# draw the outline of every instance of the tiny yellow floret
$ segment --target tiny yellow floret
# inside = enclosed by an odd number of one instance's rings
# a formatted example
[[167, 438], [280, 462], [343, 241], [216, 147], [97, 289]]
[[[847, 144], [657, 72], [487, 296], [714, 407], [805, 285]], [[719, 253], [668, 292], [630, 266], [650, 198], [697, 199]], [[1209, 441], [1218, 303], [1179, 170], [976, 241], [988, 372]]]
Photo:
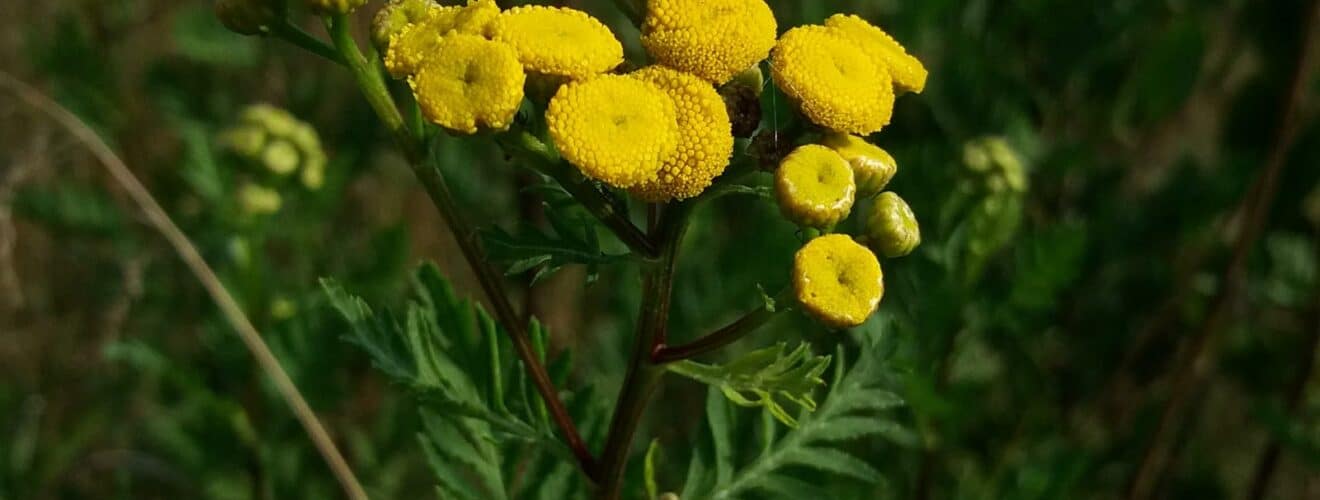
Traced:
[[822, 140], [822, 144], [833, 149], [849, 162], [853, 170], [859, 198], [868, 198], [882, 191], [897, 172], [897, 163], [889, 153], [859, 137], [848, 134], [832, 133], [825, 136]]
[[615, 187], [629, 188], [654, 179], [664, 163], [677, 149], [679, 134], [674, 101], [654, 84], [626, 76], [616, 75], [603, 75], [592, 79], [563, 85], [549, 103], [546, 114], [549, 133], [560, 153], [587, 176]]
[[504, 11], [488, 26], [487, 33], [492, 39], [513, 46], [527, 71], [536, 73], [580, 79], [609, 71], [623, 62], [623, 49], [621, 44], [609, 29], [598, 20], [581, 11], [569, 8], [541, 6], [521, 6]]
[[679, 136], [677, 150], [665, 160], [655, 179], [640, 184], [630, 191], [633, 195], [645, 201], [657, 202], [694, 197], [706, 189], [727, 167], [734, 145], [730, 120], [723, 100], [710, 83], [695, 76], [662, 66], [649, 66], [628, 75], [653, 84], [669, 95], [674, 103]]
[[781, 37], [771, 56], [772, 77], [780, 89], [794, 100], [805, 116], [817, 125], [836, 131], [867, 135], [878, 131], [890, 121], [895, 97], [891, 79], [887, 71], [873, 60], [856, 44], [841, 36], [835, 30], [821, 26], [805, 26], [791, 29]]
[[470, 134], [477, 131], [478, 126], [499, 130], [508, 129], [522, 100], [525, 76], [512, 48], [474, 35], [452, 33], [440, 39], [436, 47], [444, 57], [428, 57], [409, 82], [423, 114], [430, 121], [453, 131]]
[[823, 323], [834, 328], [846, 328], [860, 325], [876, 310], [884, 292], [883, 275], [879, 261], [872, 252], [846, 235], [832, 234], [815, 238], [802, 247], [795, 255], [793, 269], [793, 281], [797, 299], [805, 311]]
[[857, 44], [872, 58], [888, 70], [897, 93], [908, 92], [919, 93], [924, 90], [928, 74], [922, 63], [915, 57], [907, 53], [903, 46], [886, 32], [855, 15], [836, 14], [825, 21], [825, 25], [836, 30], [845, 37]]
[[765, 59], [774, 45], [777, 26], [773, 13], [764, 0], [649, 0], [646, 18], [643, 25], [642, 44], [657, 63], [699, 76], [718, 85], [725, 83], [736, 75]]
[[415, 73], [427, 58], [433, 56], [445, 57], [440, 51], [439, 43], [442, 37], [453, 34], [482, 35], [500, 12], [494, 0], [471, 0], [464, 6], [440, 6], [429, 2], [423, 14], [413, 14], [418, 18], [389, 34], [384, 64], [388, 72], [396, 78], [404, 78]]
[[826, 228], [832, 226], [847, 217], [854, 203], [856, 191], [853, 172], [849, 165], [839, 154], [828, 148], [820, 145], [805, 145], [796, 149], [784, 158], [776, 172], [775, 178], [776, 196], [783, 215], [790, 220], [802, 226]]

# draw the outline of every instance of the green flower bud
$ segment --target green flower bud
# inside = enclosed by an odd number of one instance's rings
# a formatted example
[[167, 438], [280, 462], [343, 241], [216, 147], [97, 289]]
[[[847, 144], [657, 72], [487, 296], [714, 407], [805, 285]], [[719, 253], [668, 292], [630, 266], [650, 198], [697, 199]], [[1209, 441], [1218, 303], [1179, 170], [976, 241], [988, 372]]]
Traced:
[[280, 296], [271, 301], [270, 308], [270, 314], [272, 318], [279, 320], [285, 320], [294, 317], [297, 313], [297, 305], [290, 299], [286, 297]]
[[307, 156], [304, 160], [304, 165], [300, 177], [301, 183], [308, 189], [314, 191], [318, 190], [324, 185], [326, 165], [326, 159], [323, 153], [318, 152]]
[[921, 242], [919, 225], [912, 210], [904, 200], [893, 192], [883, 192], [876, 197], [867, 220], [865, 240], [874, 251], [891, 258], [909, 255]]
[[265, 146], [267, 137], [265, 130], [256, 126], [238, 126], [220, 133], [219, 142], [222, 147], [231, 151], [238, 155], [246, 157], [254, 157], [261, 153]]
[[784, 158], [776, 172], [775, 181], [776, 195], [781, 211], [786, 218], [801, 226], [820, 228], [830, 228], [848, 216], [855, 201], [856, 188], [852, 170], [847, 161], [832, 150], [823, 146], [813, 144], [799, 147]]
[[261, 155], [262, 164], [269, 170], [279, 176], [286, 176], [298, 169], [301, 158], [298, 150], [291, 142], [284, 140], [275, 140], [268, 143]]
[[325, 15], [348, 14], [365, 4], [367, 0], [306, 0], [309, 8], [315, 12]]
[[241, 212], [250, 215], [268, 215], [279, 211], [282, 205], [282, 198], [276, 190], [255, 184], [249, 183], [242, 186], [238, 193], [238, 202]]
[[833, 149], [849, 162], [854, 172], [858, 196], [868, 198], [875, 195], [884, 189], [897, 172], [898, 166], [893, 157], [882, 149], [858, 137], [847, 134], [835, 133], [824, 136], [822, 144]]
[[386, 53], [392, 36], [402, 31], [409, 26], [426, 19], [431, 8], [437, 4], [430, 0], [393, 0], [379, 10], [373, 20], [371, 27], [371, 35], [372, 41], [380, 53]]
[[218, 0], [214, 7], [216, 16], [226, 28], [236, 33], [244, 35], [257, 35], [267, 33], [271, 25], [280, 21], [280, 15], [274, 7], [272, 2], [265, 0]]
[[725, 84], [722, 88], [730, 88], [735, 87], [752, 91], [752, 95], [758, 98], [762, 95], [765, 79], [759, 64], [751, 67], [734, 76], [732, 80]]

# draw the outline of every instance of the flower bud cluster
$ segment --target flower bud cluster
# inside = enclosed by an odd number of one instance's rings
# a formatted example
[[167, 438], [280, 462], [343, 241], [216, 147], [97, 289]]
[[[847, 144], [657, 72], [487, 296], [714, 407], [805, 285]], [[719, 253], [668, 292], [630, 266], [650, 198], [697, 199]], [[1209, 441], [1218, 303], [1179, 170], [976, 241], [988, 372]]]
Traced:
[[221, 148], [249, 167], [243, 176], [244, 182], [237, 193], [238, 204], [245, 213], [263, 215], [277, 212], [283, 203], [278, 188], [293, 179], [304, 188], [313, 191], [321, 188], [324, 183], [327, 165], [327, 159], [318, 134], [310, 125], [295, 118], [285, 110], [266, 104], [257, 104], [246, 108], [240, 113], [239, 122], [218, 134], [218, 142]]

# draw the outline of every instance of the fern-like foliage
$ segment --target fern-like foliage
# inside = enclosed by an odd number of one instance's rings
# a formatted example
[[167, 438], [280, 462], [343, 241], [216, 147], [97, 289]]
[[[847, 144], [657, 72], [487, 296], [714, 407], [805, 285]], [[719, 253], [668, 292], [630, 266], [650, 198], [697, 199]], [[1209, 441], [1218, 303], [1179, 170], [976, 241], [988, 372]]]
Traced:
[[773, 346], [752, 351], [724, 365], [707, 365], [688, 360], [675, 363], [669, 366], [670, 371], [718, 388], [729, 400], [739, 405], [749, 407], [763, 407], [775, 418], [789, 427], [796, 427], [798, 422], [780, 400], [790, 403], [807, 412], [815, 411], [817, 405], [811, 393], [825, 382], [820, 378], [830, 363], [830, 356], [816, 356], [809, 349], [808, 344], [803, 343], [791, 352], [785, 353], [786, 344], [780, 343]]
[[[512, 358], [501, 345], [504, 334], [489, 315], [471, 301], [457, 298], [452, 288], [435, 267], [427, 264], [418, 271], [414, 286], [419, 299], [408, 304], [402, 319], [388, 311], [374, 312], [364, 301], [349, 294], [332, 280], [322, 280], [327, 295], [351, 328], [344, 338], [364, 350], [377, 368], [417, 397], [424, 427], [418, 437], [437, 481], [440, 498], [471, 499], [505, 499], [524, 491], [537, 498], [561, 498], [574, 494], [572, 455], [553, 433], [544, 410], [518, 364], [505, 361]], [[557, 485], [522, 484], [532, 468], [544, 477], [561, 478]], [[536, 345], [543, 346], [546, 333], [534, 320], [528, 329]]]
[[903, 405], [902, 397], [889, 389], [897, 384], [875, 345], [863, 349], [861, 357], [851, 369], [845, 369], [843, 348], [836, 353], [832, 385], [824, 401], [816, 411], [801, 418], [800, 425], [776, 440], [773, 419], [764, 418], [760, 453], [742, 468], [736, 468], [735, 438], [730, 407], [714, 388], [707, 397], [707, 418], [714, 451], [712, 458], [697, 452], [690, 464], [682, 499], [787, 498], [827, 498], [828, 494], [817, 485], [807, 483], [794, 475], [794, 470], [807, 469], [846, 477], [865, 482], [878, 482], [881, 475], [874, 467], [841, 448], [842, 444], [857, 439], [881, 437], [906, 446], [915, 444], [916, 438], [911, 431], [882, 413]]

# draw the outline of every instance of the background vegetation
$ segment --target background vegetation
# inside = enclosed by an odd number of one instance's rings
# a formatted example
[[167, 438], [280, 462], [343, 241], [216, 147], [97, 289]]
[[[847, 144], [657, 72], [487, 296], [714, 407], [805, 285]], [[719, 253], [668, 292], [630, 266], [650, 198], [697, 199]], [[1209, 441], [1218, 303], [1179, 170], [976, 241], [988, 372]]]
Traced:
[[[900, 98], [893, 124], [874, 138], [901, 163], [896, 185], [921, 219], [925, 243], [913, 257], [886, 262], [887, 295], [880, 315], [855, 332], [827, 332], [798, 315], [785, 316], [731, 349], [735, 353], [799, 338], [868, 372], [834, 390], [854, 390], [885, 425], [840, 445], [874, 472], [839, 476], [799, 467], [785, 473], [840, 498], [1117, 498], [1320, 498], [1320, 387], [1313, 370], [1320, 334], [1320, 145], [1317, 7], [1308, 0], [856, 0], [828, 2], [776, 0], [780, 27], [820, 21], [833, 12], [861, 13], [889, 30], [925, 62], [932, 76], [925, 94]], [[214, 20], [209, 2], [154, 0], [7, 2], [0, 14], [0, 70], [38, 86], [100, 133], [149, 186], [238, 298], [344, 449], [354, 469], [378, 499], [433, 494], [439, 459], [426, 443], [447, 442], [406, 393], [375, 370], [317, 280], [327, 276], [371, 304], [403, 304], [418, 262], [435, 261], [463, 297], [480, 295], [442, 224], [344, 72], [288, 45], [230, 34]], [[0, 96], [0, 498], [336, 498], [339, 488], [296, 423], [196, 282], [76, 140], [7, 92]], [[679, 341], [722, 324], [785, 283], [797, 236], [771, 204], [733, 195], [697, 213], [677, 279], [673, 323]], [[569, 267], [536, 284], [522, 274], [520, 304], [550, 327], [549, 354], [584, 407], [610, 405], [624, 368], [638, 299], [635, 266]], [[755, 469], [767, 429], [759, 411], [728, 406], [698, 383], [676, 380], [664, 387], [642, 432], [659, 443], [653, 462], [658, 491], [765, 496], [718, 478], [706, 489], [688, 473], [691, 456], [705, 456], [715, 478], [728, 466]], [[317, 127], [330, 159], [324, 189], [284, 191], [284, 207], [270, 218], [245, 217], [235, 193], [234, 162], [217, 148], [216, 136], [251, 102], [272, 102]], [[507, 230], [545, 218], [533, 181], [486, 142], [447, 144], [445, 166], [466, 206]], [[975, 167], [984, 137], [1002, 137], [1026, 170], [1025, 190]], [[578, 491], [570, 478], [528, 462], [507, 480], [520, 492]], [[636, 32], [608, 1], [566, 1], [606, 19], [627, 42]], [[826, 397], [815, 420], [849, 415]], [[635, 460], [631, 496], [642, 497], [642, 460]], [[603, 422], [586, 422], [588, 437], [598, 449]], [[805, 434], [801, 446], [833, 436]]]

